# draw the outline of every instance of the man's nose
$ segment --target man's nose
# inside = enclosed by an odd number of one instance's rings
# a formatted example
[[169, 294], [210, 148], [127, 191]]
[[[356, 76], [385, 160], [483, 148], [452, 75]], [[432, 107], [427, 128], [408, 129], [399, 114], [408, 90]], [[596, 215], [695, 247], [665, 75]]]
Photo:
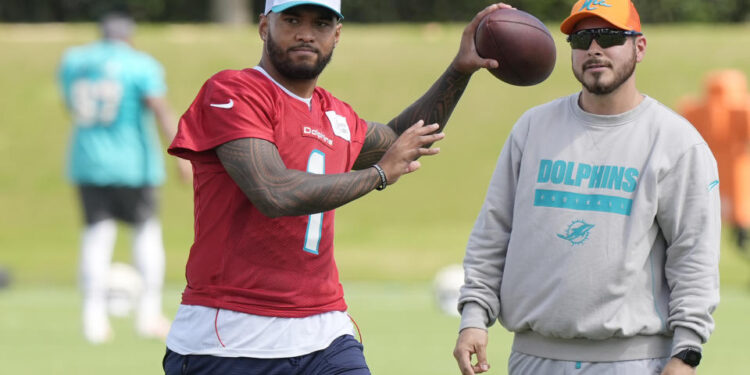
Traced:
[[588, 55], [601, 55], [603, 52], [603, 48], [597, 43], [596, 39], [593, 39], [587, 51]]
[[302, 25], [302, 26], [298, 28], [296, 35], [296, 39], [303, 42], [308, 43], [312, 43], [314, 40], [314, 34], [311, 26], [306, 25]]

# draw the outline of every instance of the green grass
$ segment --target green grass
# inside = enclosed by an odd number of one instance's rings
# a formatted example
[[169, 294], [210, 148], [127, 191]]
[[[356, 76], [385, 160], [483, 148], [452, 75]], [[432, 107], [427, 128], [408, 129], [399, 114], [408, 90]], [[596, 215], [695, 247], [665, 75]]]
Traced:
[[[111, 343], [99, 346], [91, 346], [81, 337], [78, 301], [80, 297], [71, 285], [60, 286], [36, 287], [20, 287], [0, 292], [0, 300], [3, 308], [0, 317], [0, 359], [3, 374], [160, 374], [164, 345], [160, 342], [139, 339], [133, 332], [131, 318], [120, 318], [112, 320], [116, 339]], [[345, 286], [351, 314], [360, 327], [367, 360], [374, 374], [415, 374], [446, 375], [459, 373], [451, 353], [457, 334], [458, 319], [440, 313], [433, 302], [429, 283], [347, 282]], [[705, 359], [701, 366], [701, 374], [741, 374], [746, 365], [742, 362], [747, 347], [745, 343], [750, 335], [750, 326], [746, 322], [750, 304], [746, 289], [730, 288], [723, 290], [722, 307], [715, 313], [719, 325], [705, 351]], [[491, 374], [505, 374], [512, 336], [498, 325], [490, 328], [488, 360], [493, 367]], [[179, 300], [180, 288], [168, 287], [165, 300], [170, 312], [174, 313]]]
[[[551, 25], [559, 49], [556, 71], [542, 85], [526, 88], [505, 86], [485, 71], [476, 74], [451, 119], [440, 156], [422, 159], [423, 168], [382, 192], [373, 193], [337, 211], [337, 257], [352, 313], [362, 328], [368, 361], [376, 374], [456, 374], [451, 353], [458, 321], [438, 314], [431, 301], [428, 282], [439, 267], [461, 261], [464, 245], [480, 205], [497, 156], [513, 123], [527, 108], [575, 91], [579, 86], [570, 72], [569, 50], [561, 34]], [[78, 297], [75, 287], [80, 220], [74, 189], [66, 182], [63, 171], [69, 126], [57, 90], [54, 70], [65, 47], [94, 40], [96, 34], [93, 25], [0, 25], [0, 155], [0, 264], [12, 269], [15, 280], [14, 288], [0, 292], [0, 373], [137, 374], [158, 373], [163, 343], [142, 341], [133, 336], [129, 319], [115, 321], [117, 340], [111, 345], [91, 347], [80, 336]], [[462, 25], [357, 25], [345, 24], [342, 40], [319, 84], [351, 104], [367, 120], [387, 122], [426, 90], [455, 54]], [[639, 89], [673, 108], [684, 95], [700, 96], [704, 72], [719, 68], [737, 68], [750, 75], [750, 49], [738, 47], [750, 45], [750, 25], [645, 26], [649, 46], [645, 60], [637, 69]], [[170, 102], [179, 114], [188, 107], [203, 82], [218, 70], [251, 67], [259, 60], [260, 43], [255, 28], [226, 28], [208, 25], [145, 25], [136, 38], [137, 47], [153, 54], [166, 66]], [[750, 263], [735, 250], [727, 231], [721, 256], [722, 303], [716, 315], [717, 329], [707, 348], [702, 374], [739, 374], [748, 333]], [[174, 167], [169, 169], [171, 178], [162, 191], [162, 218], [167, 251], [169, 294], [164, 305], [174, 314], [184, 280], [184, 267], [192, 237], [192, 188], [176, 183]], [[503, 373], [511, 335], [496, 327], [491, 329], [490, 358], [494, 368], [491, 373]], [[122, 230], [117, 244], [116, 260], [130, 260], [128, 231]]]

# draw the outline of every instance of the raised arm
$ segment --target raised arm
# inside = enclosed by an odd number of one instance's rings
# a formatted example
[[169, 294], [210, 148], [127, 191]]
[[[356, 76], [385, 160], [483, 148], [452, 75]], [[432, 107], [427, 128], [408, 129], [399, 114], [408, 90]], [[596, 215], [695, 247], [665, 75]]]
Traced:
[[[216, 153], [224, 167], [235, 182], [258, 210], [268, 217], [293, 216], [329, 211], [360, 197], [373, 190], [381, 183], [380, 175], [375, 168], [338, 174], [320, 175], [287, 168], [274, 144], [264, 140], [252, 138], [242, 138], [223, 144], [216, 149]], [[388, 184], [394, 184], [401, 175], [415, 170], [420, 166], [414, 161], [418, 156], [438, 154], [439, 150], [423, 146], [443, 138], [443, 133], [433, 134], [438, 125], [425, 126], [420, 122], [409, 129], [399, 138], [382, 158], [384, 165], [388, 165], [391, 173], [388, 177]]]
[[407, 128], [417, 121], [423, 120], [427, 123], [438, 123], [441, 130], [445, 127], [449, 118], [462, 95], [470, 79], [472, 72], [468, 73], [460, 72], [451, 64], [447, 69], [425, 94], [404, 110], [386, 125], [397, 134], [401, 134]]
[[480, 68], [496, 68], [499, 63], [495, 60], [482, 58], [477, 53], [474, 43], [474, 39], [477, 27], [485, 15], [499, 8], [510, 8], [507, 4], [498, 3], [487, 7], [477, 14], [474, 18], [465, 28], [463, 32], [458, 53], [446, 70], [429, 89], [425, 94], [385, 125], [374, 122], [368, 122], [368, 132], [363, 149], [355, 164], [355, 169], [367, 168], [377, 162], [396, 138], [417, 121], [422, 120], [428, 124], [436, 123], [440, 126], [436, 132], [440, 132], [447, 124], [449, 118], [467, 86], [472, 74]]
[[362, 150], [354, 165], [354, 169], [360, 169], [369, 167], [378, 162], [382, 156], [399, 135], [419, 120], [423, 120], [427, 123], [435, 123], [439, 124], [438, 132], [444, 128], [447, 121], [460, 98], [469, 81], [471, 74], [460, 73], [451, 66], [446, 71], [432, 86], [425, 94], [386, 125], [375, 122], [368, 122], [368, 129]]

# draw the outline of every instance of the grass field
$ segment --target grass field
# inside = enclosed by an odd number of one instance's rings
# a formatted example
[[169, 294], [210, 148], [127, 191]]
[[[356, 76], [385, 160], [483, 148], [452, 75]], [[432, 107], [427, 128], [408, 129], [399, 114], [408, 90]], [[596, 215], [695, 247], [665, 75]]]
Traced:
[[[461, 261], [465, 242], [484, 195], [487, 182], [507, 133], [518, 116], [530, 107], [577, 90], [578, 85], [570, 73], [569, 50], [561, 34], [550, 25], [558, 45], [558, 62], [554, 74], [542, 85], [526, 88], [505, 86], [484, 71], [476, 74], [450, 122], [440, 156], [423, 160], [423, 168], [383, 192], [373, 193], [337, 211], [337, 257], [352, 313], [362, 330], [368, 360], [375, 374], [456, 374], [451, 352], [456, 335], [457, 320], [438, 313], [431, 299], [429, 282], [438, 267]], [[101, 347], [91, 347], [80, 337], [78, 294], [75, 288], [80, 222], [74, 192], [64, 179], [63, 168], [69, 127], [54, 80], [57, 61], [64, 48], [96, 39], [93, 25], [0, 25], [0, 153], [0, 264], [12, 269], [15, 282], [12, 289], [0, 291], [0, 374], [158, 374], [164, 344], [142, 341], [133, 336], [129, 319], [115, 320], [117, 341]], [[446, 67], [458, 45], [461, 25], [389, 25], [367, 26], [346, 24], [338, 50], [319, 83], [350, 104], [366, 119], [386, 122], [423, 93]], [[645, 27], [649, 51], [637, 71], [640, 90], [672, 107], [685, 95], [701, 95], [703, 73], [716, 68], [737, 68], [750, 75], [750, 49], [750, 26], [695, 25]], [[205, 80], [218, 70], [246, 68], [259, 61], [260, 43], [254, 28], [225, 28], [208, 25], [142, 26], [136, 40], [137, 47], [153, 54], [166, 66], [170, 101], [179, 114], [186, 109]], [[744, 374], [743, 359], [748, 348], [750, 300], [750, 264], [737, 250], [726, 235], [722, 252], [722, 303], [716, 315], [717, 329], [707, 348], [702, 374]], [[192, 236], [192, 190], [171, 178], [162, 191], [162, 216], [168, 260], [166, 308], [174, 314], [184, 282], [184, 266]], [[494, 374], [503, 374], [511, 336], [500, 327], [491, 328], [490, 357]], [[121, 231], [115, 257], [126, 262], [130, 259], [128, 231]]]

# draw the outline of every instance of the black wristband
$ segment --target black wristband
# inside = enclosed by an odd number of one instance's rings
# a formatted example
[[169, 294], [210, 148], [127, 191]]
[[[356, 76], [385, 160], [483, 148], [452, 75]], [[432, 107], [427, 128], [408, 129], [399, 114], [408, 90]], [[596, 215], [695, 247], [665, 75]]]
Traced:
[[692, 348], [684, 349], [672, 357], [674, 358], [678, 358], [686, 364], [692, 367], [697, 367], [702, 359], [702, 355], [700, 351]]
[[375, 168], [379, 175], [380, 179], [380, 183], [376, 186], [376, 190], [384, 190], [387, 185], [387, 180], [386, 175], [382, 168], [379, 165], [375, 164], [371, 167]]

